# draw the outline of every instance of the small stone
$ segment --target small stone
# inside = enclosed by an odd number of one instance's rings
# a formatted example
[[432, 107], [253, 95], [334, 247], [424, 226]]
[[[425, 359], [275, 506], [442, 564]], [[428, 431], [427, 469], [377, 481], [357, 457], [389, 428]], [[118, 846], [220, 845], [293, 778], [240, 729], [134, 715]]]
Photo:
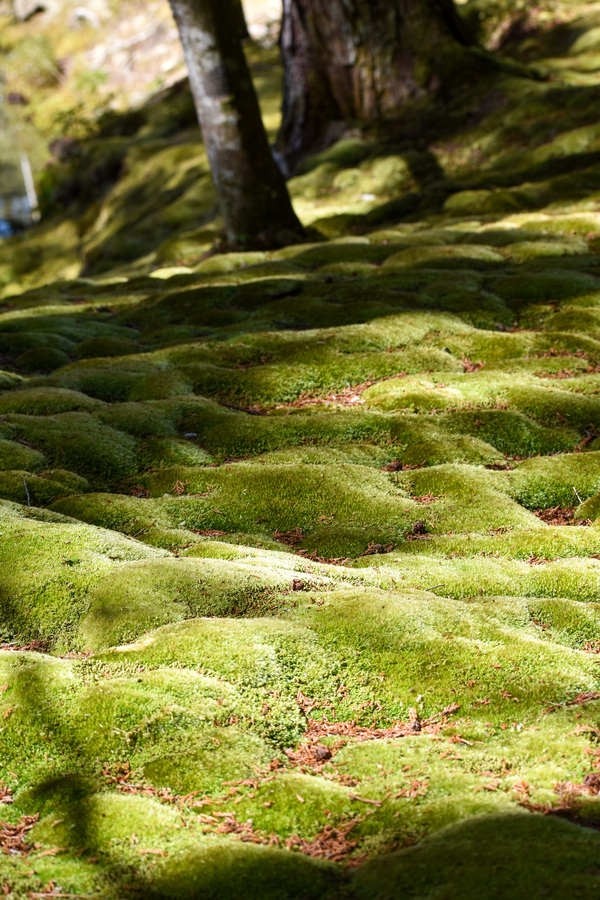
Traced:
[[397, 459], [391, 462], [385, 467], [387, 471], [396, 472], [402, 470], [403, 466], [401, 460]]
[[408, 712], [409, 720], [409, 727], [411, 731], [416, 733], [421, 731], [421, 725], [418, 714], [417, 710], [414, 708], [409, 708]]
[[332, 756], [331, 750], [326, 746], [321, 744], [317, 744], [315, 748], [315, 756], [318, 761], [324, 761], [330, 759]]

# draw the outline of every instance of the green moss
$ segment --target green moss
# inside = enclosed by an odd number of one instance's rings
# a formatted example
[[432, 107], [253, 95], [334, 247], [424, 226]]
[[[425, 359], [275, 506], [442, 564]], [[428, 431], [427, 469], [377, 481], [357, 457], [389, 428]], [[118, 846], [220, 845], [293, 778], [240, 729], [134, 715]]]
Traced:
[[[550, 560], [559, 558], [594, 555], [600, 545], [600, 531], [595, 528], [575, 528], [571, 526], [547, 526], [539, 521], [537, 526], [529, 526], [523, 529], [509, 529], [500, 533], [432, 535], [425, 541], [416, 541], [402, 545], [403, 552], [413, 554], [429, 553], [449, 557], [468, 557], [481, 556], [522, 560]], [[580, 514], [583, 505], [576, 511], [576, 515]]]
[[136, 470], [135, 443], [131, 437], [109, 426], [100, 423], [89, 414], [81, 412], [68, 412], [46, 417], [10, 415], [6, 418], [15, 428], [16, 433], [40, 448], [53, 464], [62, 465], [76, 470], [99, 481], [120, 479]]
[[0, 439], [0, 470], [5, 470], [18, 469], [28, 471], [36, 471], [44, 467], [47, 461], [43, 454], [20, 443], [2, 439]]
[[99, 420], [110, 428], [138, 437], [164, 437], [171, 436], [174, 430], [172, 422], [159, 411], [145, 404], [132, 402], [124, 403], [114, 403], [105, 409], [101, 409], [96, 415]]
[[[360, 870], [355, 879], [356, 898], [379, 900], [397, 893], [412, 897], [433, 898], [439, 891], [440, 883], [451, 894], [458, 891], [478, 900], [488, 897], [491, 891], [500, 899], [542, 890], [547, 897], [559, 898], [576, 886], [582, 897], [593, 897], [596, 889], [594, 876], [589, 869], [589, 853], [595, 854], [598, 839], [594, 831], [552, 818], [521, 813], [511, 815], [478, 817], [471, 821], [450, 827], [416, 847], [408, 848], [374, 861]], [[501, 866], [496, 865], [500, 858], [503, 862]]]
[[[390, 897], [594, 895], [594, 831], [522, 810], [524, 795], [539, 809], [563, 802], [570, 814], [595, 822], [597, 799], [578, 786], [596, 770], [600, 565], [597, 391], [600, 357], [597, 120], [595, 13], [557, 26], [573, 9], [537, 10], [535, 30], [503, 32], [503, 53], [543, 64], [558, 77], [545, 82], [487, 75], [436, 118], [435, 140], [426, 152], [362, 137], [346, 138], [305, 163], [289, 184], [299, 215], [326, 239], [266, 253], [215, 253], [222, 225], [188, 90], [174, 86], [139, 109], [72, 126], [87, 134], [69, 160], [55, 163], [41, 178], [45, 221], [0, 246], [0, 495], [0, 567], [0, 782], [13, 788], [2, 818], [40, 813], [31, 854], [0, 856], [0, 885], [19, 898], [48, 889], [77, 896], [220, 897]], [[25, 140], [40, 141], [32, 163], [41, 170], [55, 109], [91, 99], [76, 58], [113, 37], [109, 18], [96, 29], [72, 29], [66, 8], [27, 23], [3, 23], [3, 61], [27, 30], [46, 29], [58, 59], [72, 59], [76, 75], [36, 89], [28, 109], [8, 109]], [[286, 848], [349, 824], [362, 867], [333, 864]], [[271, 129], [279, 107], [277, 53], [248, 47]], [[333, 752], [319, 767], [291, 764], [289, 753], [313, 737]], [[486, 34], [519, 9], [474, 2], [461, 12], [482, 17]], [[233, 814], [267, 844], [253, 844], [224, 833], [222, 813]], [[558, 506], [574, 511], [570, 525], [547, 524], [533, 512]], [[421, 731], [384, 730], [412, 717], [423, 720]], [[152, 27], [171, 27], [158, 9]]]
[[278, 900], [285, 897], [328, 898], [339, 896], [341, 878], [331, 864], [280, 850], [243, 844], [230, 843], [223, 846], [210, 845], [194, 849], [161, 866], [155, 878], [156, 889], [159, 896], [167, 898], [195, 898], [199, 885], [207, 896], [216, 897], [227, 894], [233, 883], [239, 885], [245, 896], [262, 900]]
[[0, 414], [11, 413], [20, 413], [26, 415], [46, 415], [71, 411], [86, 411], [98, 408], [100, 403], [83, 393], [62, 388], [53, 388], [45, 386], [30, 388], [25, 387], [17, 391], [4, 393], [0, 398]]
[[105, 579], [99, 580], [90, 598], [90, 610], [81, 625], [81, 638], [84, 645], [91, 648], [103, 647], [122, 643], [164, 624], [199, 615], [210, 616], [238, 615], [250, 610], [268, 587], [274, 593], [290, 588], [293, 580], [293, 570], [283, 571], [277, 576], [274, 570], [264, 572], [249, 565], [205, 559], [175, 559], [168, 561], [133, 563], [112, 573]]
[[460, 191], [451, 195], [445, 202], [444, 209], [447, 213], [458, 216], [497, 213], [507, 213], [526, 208], [528, 204], [523, 204], [515, 193], [504, 190], [482, 190], [474, 190]]
[[598, 467], [599, 453], [595, 452], [526, 460], [517, 464], [514, 471], [508, 472], [504, 475], [508, 487], [507, 492], [520, 503], [532, 509], [560, 506], [574, 507], [596, 494], [600, 486]]
[[542, 241], [525, 241], [512, 243], [509, 250], [511, 259], [517, 263], [525, 262], [532, 259], [550, 257], [550, 258], [574, 255], [585, 255], [590, 251], [586, 241], [570, 239], [572, 240]]
[[[159, 475], [144, 479], [154, 496], [159, 496], [172, 489], [177, 481], [184, 485], [186, 495], [163, 502], [172, 514], [197, 528], [213, 528], [224, 531], [250, 530], [270, 533], [293, 531], [298, 528], [307, 535], [318, 529], [321, 539], [329, 546], [335, 544], [340, 552], [333, 555], [356, 555], [384, 531], [390, 540], [413, 524], [419, 517], [420, 509], [389, 483], [385, 476], [368, 467], [342, 464], [333, 471], [329, 466], [309, 465], [292, 467], [267, 463], [258, 465], [240, 464], [222, 469], [187, 469], [165, 470]], [[324, 531], [320, 523], [325, 521], [329, 523]]]
[[[89, 485], [86, 479], [74, 473], [60, 469], [51, 469], [32, 475], [30, 471], [20, 470], [0, 471], [0, 495], [3, 499], [19, 503], [38, 506], [48, 504], [62, 497], [89, 490]], [[34, 451], [30, 451], [29, 462], [33, 462], [36, 468], [40, 468], [41, 462], [47, 462], [41, 454], [37, 454], [37, 458], [33, 457]]]
[[152, 437], [141, 444], [139, 450], [139, 459], [141, 468], [148, 466], [162, 468], [168, 468], [182, 466], [186, 467], [212, 464], [215, 460], [208, 452], [199, 447], [189, 439], [183, 439]]
[[[432, 495], [439, 499], [428, 502], [424, 515], [436, 532], [458, 531], [475, 532], [500, 527], [524, 527], [535, 524], [535, 518], [515, 502], [510, 500], [495, 489], [497, 480], [494, 473], [461, 465], [445, 465], [429, 467], [404, 476], [403, 481], [410, 486], [411, 493], [418, 496]], [[463, 497], [470, 497], [469, 503], [464, 503]]]
[[0, 370], [0, 388], [3, 391], [19, 385], [21, 381], [21, 377], [14, 373]]
[[197, 266], [197, 272], [207, 275], [217, 275], [231, 272], [258, 264], [268, 259], [267, 254], [262, 252], [249, 252], [245, 253], [231, 253], [224, 256], [217, 256], [208, 259]]
[[448, 412], [434, 416], [410, 414], [398, 415], [393, 418], [390, 429], [393, 440], [410, 448], [414, 444], [420, 444], [425, 437], [428, 441], [452, 441], [455, 436], [477, 434], [477, 439], [487, 443], [503, 454], [518, 456], [527, 456], [536, 454], [571, 450], [580, 440], [579, 434], [574, 429], [540, 426], [522, 413], [501, 409], [476, 408]]
[[401, 453], [402, 463], [407, 466], [422, 465], [420, 464], [435, 465], [458, 462], [476, 465], [487, 465], [502, 464], [505, 458], [502, 454], [489, 444], [477, 438], [465, 436], [455, 438], [451, 440], [435, 440], [413, 444]]
[[115, 338], [98, 337], [89, 339], [78, 344], [75, 350], [76, 355], [81, 358], [116, 357], [138, 352], [139, 348], [136, 342]]
[[[189, 747], [185, 767], [182, 771], [180, 752], [154, 757], [144, 768], [144, 777], [152, 784], [158, 787], [167, 787], [179, 793], [187, 794], [193, 791], [210, 792], [220, 792], [225, 781], [241, 780], [252, 777], [255, 767], [267, 766], [271, 761], [273, 751], [264, 740], [235, 728], [205, 728], [201, 738]], [[206, 717], [219, 716], [220, 708], [215, 698], [211, 704], [207, 704]]]
[[576, 519], [589, 519], [593, 521], [597, 520], [600, 516], [600, 495], [596, 494], [586, 499], [586, 501], [579, 506], [576, 512]]
[[476, 244], [472, 245], [461, 244], [456, 245], [433, 247], [420, 247], [403, 250], [388, 257], [384, 264], [385, 268], [397, 268], [423, 265], [429, 268], [453, 268], [453, 263], [456, 268], [474, 267], [490, 265], [504, 261], [504, 257], [494, 249]]
[[514, 275], [502, 276], [494, 280], [493, 285], [494, 292], [504, 299], [511, 301], [539, 301], [566, 300], [598, 290], [598, 283], [594, 277], [585, 273], [554, 271], [541, 272], [524, 272]]
[[50, 347], [41, 347], [37, 348], [32, 348], [19, 355], [16, 360], [16, 365], [21, 369], [27, 372], [50, 372], [63, 366], [69, 362], [69, 357], [62, 351], [58, 349]]

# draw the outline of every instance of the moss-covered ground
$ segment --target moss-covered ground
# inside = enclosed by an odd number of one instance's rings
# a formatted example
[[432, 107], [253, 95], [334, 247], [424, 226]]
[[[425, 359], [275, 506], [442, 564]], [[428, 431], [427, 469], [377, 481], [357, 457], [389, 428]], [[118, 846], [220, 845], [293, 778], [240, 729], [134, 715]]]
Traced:
[[[0, 869], [0, 892], [13, 897], [314, 899], [597, 897], [600, 889], [600, 222], [600, 12], [588, 3], [547, 4], [544, 13], [511, 4], [512, 27], [499, 27], [510, 5], [475, 0], [463, 7], [488, 41], [539, 77], [521, 78], [508, 68], [459, 92], [431, 142], [351, 135], [306, 163], [289, 187], [313, 241], [271, 252], [212, 253], [220, 224], [205, 155], [186, 90], [179, 85], [131, 112], [113, 112], [86, 127], [41, 177], [46, 214], [39, 226], [0, 245]], [[268, 126], [276, 126], [278, 72], [273, 50], [249, 48]], [[38, 83], [36, 96], [56, 104], [91, 87], [80, 78]], [[25, 26], [9, 25], [1, 51], [15, 62]], [[39, 110], [38, 138], [57, 126]], [[88, 53], [89, 34], [72, 35]]]

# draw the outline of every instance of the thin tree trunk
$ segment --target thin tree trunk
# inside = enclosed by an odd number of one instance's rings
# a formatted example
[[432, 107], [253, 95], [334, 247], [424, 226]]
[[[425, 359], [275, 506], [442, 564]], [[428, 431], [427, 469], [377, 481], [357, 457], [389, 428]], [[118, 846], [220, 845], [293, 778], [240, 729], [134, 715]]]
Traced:
[[403, 108], [432, 96], [460, 71], [461, 60], [469, 55], [465, 48], [470, 40], [451, 0], [300, 0], [284, 0], [281, 40], [284, 68], [284, 94], [283, 119], [277, 148], [291, 169], [302, 156], [326, 143], [340, 124], [350, 122], [377, 123], [401, 117]]
[[240, 27], [232, 27], [232, 23], [239, 23], [241, 8], [237, 0], [169, 0], [178, 27], [189, 72], [191, 88], [225, 222], [227, 240], [232, 245], [240, 247], [272, 246], [298, 240], [303, 234], [303, 229], [292, 208], [283, 176], [274, 160], [263, 125], [258, 102], [240, 40]]

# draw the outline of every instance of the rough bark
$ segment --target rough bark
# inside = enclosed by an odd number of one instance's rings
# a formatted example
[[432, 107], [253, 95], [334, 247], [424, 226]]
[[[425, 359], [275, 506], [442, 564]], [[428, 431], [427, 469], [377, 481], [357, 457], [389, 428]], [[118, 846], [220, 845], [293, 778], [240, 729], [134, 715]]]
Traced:
[[289, 242], [303, 234], [302, 228], [292, 208], [283, 177], [273, 157], [264, 128], [257, 98], [240, 40], [240, 29], [231, 23], [239, 23], [240, 7], [236, 0], [169, 0], [178, 27], [188, 68], [191, 88], [224, 218], [228, 243], [237, 247], [268, 246]]
[[460, 59], [467, 56], [468, 36], [451, 0], [288, 0], [284, 0], [281, 41], [284, 64], [284, 101], [282, 126], [278, 141], [278, 151], [291, 168], [304, 155], [335, 136], [336, 125], [351, 122], [377, 123], [400, 117], [403, 109], [438, 92], [460, 69]]

